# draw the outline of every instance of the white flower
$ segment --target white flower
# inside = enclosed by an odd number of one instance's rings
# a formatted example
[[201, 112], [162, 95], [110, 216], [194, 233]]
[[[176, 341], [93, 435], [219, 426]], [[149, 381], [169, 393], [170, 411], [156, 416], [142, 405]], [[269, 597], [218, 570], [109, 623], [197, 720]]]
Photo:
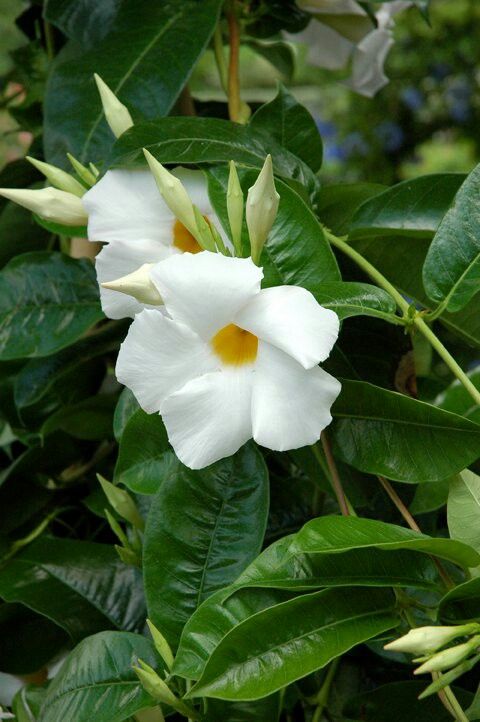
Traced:
[[[190, 233], [175, 217], [159, 193], [153, 175], [148, 171], [113, 170], [107, 172], [99, 182], [83, 196], [82, 201], [88, 213], [88, 236], [90, 241], [101, 241], [107, 244], [96, 258], [97, 277], [99, 284], [116, 280], [135, 271], [141, 266], [161, 261], [173, 254], [188, 251], [194, 253], [202, 249]], [[179, 168], [174, 171], [174, 175], [182, 180], [191, 199], [205, 216], [215, 223], [216, 219], [208, 198], [206, 183], [201, 172]], [[103, 311], [108, 317], [116, 319], [135, 315], [146, 306], [133, 297], [107, 288], [100, 288]]]
[[231, 258], [205, 251], [196, 255], [186, 254], [175, 256], [155, 265], [149, 273], [164, 301], [166, 313], [147, 309], [137, 315], [120, 350], [116, 370], [117, 378], [132, 390], [144, 411], [161, 413], [172, 445], [180, 460], [191, 468], [201, 468], [234, 453], [250, 438], [271, 449], [281, 451], [313, 444], [331, 421], [330, 408], [340, 391], [340, 383], [316, 365], [327, 358], [338, 336], [339, 322], [335, 313], [320, 306], [309, 291], [299, 287], [285, 286], [259, 290], [263, 272], [249, 259]]

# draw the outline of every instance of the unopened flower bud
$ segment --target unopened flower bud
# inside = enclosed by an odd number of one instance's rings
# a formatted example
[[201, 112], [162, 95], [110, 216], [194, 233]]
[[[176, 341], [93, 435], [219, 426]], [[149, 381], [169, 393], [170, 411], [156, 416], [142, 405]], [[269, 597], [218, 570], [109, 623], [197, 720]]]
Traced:
[[410, 653], [419, 655], [431, 653], [459, 637], [477, 632], [480, 628], [475, 622], [460, 626], [429, 626], [419, 627], [411, 630], [404, 636], [385, 645], [383, 648], [389, 651]]
[[233, 161], [230, 161], [229, 168], [229, 175], [227, 191], [227, 210], [232, 238], [237, 257], [242, 257], [243, 252], [241, 234], [242, 236], [242, 228], [244, 209], [244, 198], [242, 189], [239, 180], [235, 164]]
[[104, 288], [120, 292], [132, 296], [141, 303], [151, 305], [162, 305], [163, 301], [161, 296], [156, 287], [151, 279], [149, 271], [155, 265], [146, 263], [142, 265], [139, 269], [118, 279], [100, 284]]
[[157, 701], [172, 707], [174, 709], [190, 719], [198, 719], [199, 715], [194, 709], [187, 705], [172, 692], [168, 686], [151, 667], [139, 659], [138, 661], [139, 667], [135, 666], [133, 668], [145, 690]]
[[73, 194], [81, 198], [85, 193], [87, 189], [71, 175], [63, 170], [45, 162], [26, 156], [27, 160], [42, 173], [51, 185], [59, 189]]
[[120, 137], [124, 132], [133, 126], [133, 121], [129, 111], [124, 104], [120, 102], [116, 96], [98, 74], [94, 74], [95, 81], [99, 92], [106, 120], [109, 126], [116, 138]]
[[438, 672], [455, 666], [467, 658], [480, 643], [480, 637], [476, 637], [466, 642], [436, 653], [414, 671], [414, 675], [430, 672]]
[[136, 528], [142, 531], [144, 528], [144, 522], [140, 514], [134, 501], [127, 491], [115, 485], [108, 481], [99, 474], [97, 474], [97, 478], [100, 483], [104, 493], [113, 509], [124, 519], [132, 524]]
[[98, 173], [99, 175], [97, 168], [96, 174], [93, 170], [94, 167], [90, 170], [79, 161], [71, 154], [67, 152], [67, 157], [72, 166], [77, 174], [87, 185], [87, 186], [91, 187], [95, 184]]
[[70, 193], [55, 188], [50, 187], [38, 190], [0, 188], [0, 195], [20, 205], [47, 220], [70, 226], [84, 226], [87, 222], [88, 216], [79, 197]]
[[162, 658], [169, 671], [172, 667], [174, 662], [173, 654], [167, 641], [161, 633], [149, 619], [147, 619], [147, 624], [153, 640], [155, 648]]
[[251, 246], [251, 257], [254, 262], [258, 263], [265, 242], [276, 218], [280, 197], [275, 188], [271, 155], [268, 155], [255, 183], [248, 191], [246, 207], [246, 217]]
[[194, 207], [182, 182], [167, 170], [163, 166], [145, 147], [143, 151], [158, 188], [165, 202], [175, 216], [199, 242], [197, 225], [196, 224]]

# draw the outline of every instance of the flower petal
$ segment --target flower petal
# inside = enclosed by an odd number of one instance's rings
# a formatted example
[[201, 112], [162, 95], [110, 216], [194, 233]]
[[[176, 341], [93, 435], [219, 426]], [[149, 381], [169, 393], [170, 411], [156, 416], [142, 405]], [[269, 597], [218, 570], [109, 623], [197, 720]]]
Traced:
[[194, 255], [187, 253], [172, 257], [151, 269], [151, 277], [157, 287], [172, 318], [189, 326], [206, 340], [210, 340], [216, 332], [231, 322], [238, 311], [259, 291], [263, 272], [249, 259], [230, 258], [220, 254], [204, 251]]
[[161, 311], [146, 309], [137, 315], [129, 330], [128, 334], [120, 349], [116, 367], [116, 375], [119, 381], [131, 389], [143, 409], [150, 413], [159, 410], [163, 400], [193, 378], [211, 371], [217, 367], [216, 361], [209, 347], [197, 335], [184, 325], [175, 322], [165, 316]]
[[252, 371], [220, 371], [206, 374], [189, 382], [181, 389], [167, 398], [163, 403], [160, 410], [168, 433], [169, 439], [178, 457], [184, 464], [193, 469], [202, 468], [236, 452], [252, 436], [251, 413]]
[[306, 370], [289, 356], [267, 343], [260, 342], [255, 374], [252, 398], [252, 413], [253, 437], [259, 444], [274, 450], [283, 451], [313, 444], [319, 439], [321, 431], [332, 421], [330, 409], [341, 389], [340, 382], [318, 367]]
[[324, 308], [318, 303], [310, 292], [303, 288], [294, 286], [281, 286], [260, 290], [239, 312], [234, 319], [234, 323], [288, 354], [308, 370], [327, 358], [338, 336], [339, 330], [339, 319], [335, 312]]
[[394, 43], [392, 31], [387, 29], [376, 29], [367, 35], [356, 47], [352, 57], [352, 75], [346, 84], [358, 93], [370, 98], [374, 96], [383, 87], [389, 82], [384, 70], [384, 64], [391, 48]]
[[[150, 263], [160, 261], [171, 255], [172, 250], [164, 245], [154, 241], [138, 241], [132, 245], [120, 242], [106, 245], [97, 256], [95, 260], [98, 284], [114, 280], [133, 272], [145, 263]], [[126, 294], [100, 287], [100, 292], [102, 308], [106, 316], [113, 319], [119, 319], [127, 317], [133, 317], [145, 307], [134, 298]]]

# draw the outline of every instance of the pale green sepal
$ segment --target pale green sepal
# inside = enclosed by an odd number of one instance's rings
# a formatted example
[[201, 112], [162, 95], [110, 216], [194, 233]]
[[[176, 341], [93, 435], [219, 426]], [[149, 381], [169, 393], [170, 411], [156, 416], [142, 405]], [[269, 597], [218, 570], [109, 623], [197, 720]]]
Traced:
[[42, 173], [51, 185], [59, 189], [73, 194], [81, 198], [85, 193], [87, 189], [71, 175], [63, 170], [52, 165], [26, 155], [26, 160], [28, 161]]
[[134, 501], [127, 491], [108, 481], [99, 474], [97, 474], [97, 478], [109, 502], [114, 510], [124, 519], [129, 522], [137, 529], [144, 531], [144, 521], [140, 514]]
[[229, 176], [227, 190], [227, 211], [230, 227], [232, 239], [235, 251], [237, 257], [243, 257], [242, 238], [242, 229], [244, 210], [244, 195], [239, 180], [238, 175], [234, 161], [230, 161], [229, 166]]
[[197, 232], [195, 236], [199, 244], [204, 249], [212, 252], [216, 252], [215, 241], [210, 226], [198, 208], [194, 205], [193, 207]]
[[79, 161], [71, 154], [67, 152], [67, 157], [70, 163], [80, 179], [89, 187], [92, 187], [96, 182], [96, 175]]
[[154, 669], [140, 659], [138, 661], [139, 667], [133, 665], [133, 668], [145, 690], [157, 701], [161, 703], [166, 704], [190, 719], [199, 719], [200, 717], [196, 710], [185, 704], [182, 700], [178, 699], [170, 689], [164, 680], [161, 679]]
[[155, 648], [165, 663], [168, 670], [170, 671], [173, 665], [174, 659], [171, 649], [167, 641], [161, 633], [149, 619], [147, 619], [147, 624], [154, 643]]

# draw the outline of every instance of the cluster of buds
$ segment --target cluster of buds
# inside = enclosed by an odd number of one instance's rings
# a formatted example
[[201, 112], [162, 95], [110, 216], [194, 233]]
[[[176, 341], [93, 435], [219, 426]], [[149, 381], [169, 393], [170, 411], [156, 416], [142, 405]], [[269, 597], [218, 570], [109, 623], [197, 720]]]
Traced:
[[114, 546], [123, 563], [141, 567], [142, 546], [141, 535], [144, 531], [144, 521], [135, 502], [128, 492], [97, 474], [97, 478], [106, 497], [111, 507], [121, 519], [128, 523], [130, 527], [127, 534], [108, 508], [104, 509], [105, 516], [112, 530], [121, 543]]
[[[423, 698], [430, 695], [453, 681], [458, 677], [473, 668], [480, 660], [480, 624], [475, 622], [456, 626], [428, 626], [412, 629], [404, 636], [385, 645], [386, 650], [418, 655], [413, 661], [421, 665], [413, 672], [416, 674], [448, 672], [434, 682], [419, 696]], [[452, 642], [460, 638], [467, 638], [468, 640], [443, 649]]]

